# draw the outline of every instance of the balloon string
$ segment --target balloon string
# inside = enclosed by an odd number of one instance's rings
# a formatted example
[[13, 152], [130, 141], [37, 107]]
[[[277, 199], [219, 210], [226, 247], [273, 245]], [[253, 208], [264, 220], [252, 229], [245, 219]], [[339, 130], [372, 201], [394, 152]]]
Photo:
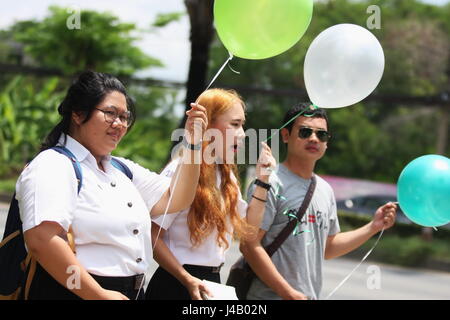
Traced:
[[[209, 89], [214, 82], [223, 70], [228, 63], [233, 59], [233, 56], [230, 52], [228, 58], [216, 74], [211, 81], [205, 90], [205, 91]], [[233, 71], [235, 72], [234, 69]], [[238, 73], [237, 71], [236, 73]]]
[[[303, 110], [297, 114], [287, 122], [281, 127], [273, 134], [265, 140], [262, 142], [267, 142], [269, 140], [274, 136], [282, 129], [287, 126], [287, 125], [293, 121], [299, 116], [306, 111], [308, 110], [306, 109]], [[312, 104], [313, 108], [313, 110], [318, 109], [318, 106], [314, 104]], [[303, 116], [310, 117], [309, 115], [305, 115]]]
[[235, 70], [231, 67], [231, 63], [229, 63], [228, 66], [231, 71], [235, 73], [240, 75], [240, 72]]
[[375, 248], [377, 245], [382, 236], [385, 229], [383, 227], [375, 243], [372, 247], [366, 254], [354, 269], [339, 283], [339, 285], [324, 299], [327, 300], [344, 284], [352, 275], [356, 270], [366, 259]]

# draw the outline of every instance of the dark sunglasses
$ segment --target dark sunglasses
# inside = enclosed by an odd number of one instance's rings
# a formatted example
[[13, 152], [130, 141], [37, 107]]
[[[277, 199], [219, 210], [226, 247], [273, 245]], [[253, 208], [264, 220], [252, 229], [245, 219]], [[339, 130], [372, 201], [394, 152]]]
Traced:
[[305, 139], [310, 137], [312, 134], [314, 132], [319, 140], [322, 142], [328, 142], [331, 137], [331, 136], [327, 131], [323, 130], [315, 130], [311, 128], [307, 127], [300, 127], [298, 134], [299, 138]]

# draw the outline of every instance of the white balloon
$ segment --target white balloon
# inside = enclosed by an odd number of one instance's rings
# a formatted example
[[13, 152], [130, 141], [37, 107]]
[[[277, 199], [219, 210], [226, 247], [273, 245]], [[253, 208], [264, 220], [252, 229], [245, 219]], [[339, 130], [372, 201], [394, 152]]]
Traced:
[[377, 86], [382, 76], [384, 69], [384, 55], [382, 47], [375, 36], [366, 29], [360, 26], [351, 24], [339, 24], [326, 29], [315, 38], [308, 49], [305, 59], [304, 68], [304, 76], [306, 88], [310, 99], [317, 106], [323, 108], [342, 108], [356, 103], [367, 97]]

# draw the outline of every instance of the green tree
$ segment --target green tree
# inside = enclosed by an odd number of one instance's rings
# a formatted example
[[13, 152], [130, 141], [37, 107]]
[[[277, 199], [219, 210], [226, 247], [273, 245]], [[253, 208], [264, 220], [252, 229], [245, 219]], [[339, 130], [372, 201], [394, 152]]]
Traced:
[[[394, 102], [384, 102], [383, 98], [389, 95], [400, 95], [413, 98], [419, 96], [435, 96], [450, 90], [450, 45], [450, 4], [441, 7], [425, 4], [415, 0], [389, 0], [367, 1], [334, 0], [325, 2], [315, 2], [313, 18], [307, 32], [295, 46], [280, 55], [265, 60], [249, 60], [234, 58], [231, 62], [232, 68], [240, 72], [238, 76], [226, 67], [216, 81], [215, 86], [235, 88], [242, 94], [247, 104], [247, 127], [272, 129], [281, 127], [283, 115], [288, 108], [301, 101], [308, 101], [303, 76], [303, 64], [308, 47], [316, 36], [328, 27], [341, 23], [352, 23], [365, 27], [368, 18], [367, 7], [374, 4], [381, 8], [381, 29], [370, 30], [380, 41], [385, 53], [385, 71], [382, 79], [374, 94], [356, 105], [347, 108], [328, 110], [333, 136], [326, 156], [319, 162], [318, 171], [323, 173], [395, 182], [404, 166], [413, 159], [421, 155], [436, 152], [436, 125], [439, 119], [439, 112], [437, 108]], [[211, 78], [228, 57], [228, 53], [217, 37], [213, 41], [208, 78]], [[447, 155], [450, 150], [447, 145]]]
[[73, 28], [68, 22], [71, 16], [76, 13], [66, 8], [51, 6], [49, 10], [49, 14], [43, 21], [26, 21], [15, 24], [11, 29], [16, 40], [25, 45], [25, 50], [36, 62], [40, 66], [54, 68], [70, 75], [82, 70], [91, 69], [102, 72], [106, 72], [121, 76], [128, 76], [140, 69], [152, 66], [162, 66], [159, 61], [144, 54], [134, 43], [137, 30], [134, 24], [120, 22], [117, 17], [109, 13], [101, 13], [89, 10], [82, 10], [79, 14], [80, 19], [79, 29]]
[[0, 93], [0, 176], [14, 177], [23, 167], [38, 151], [41, 142], [46, 135], [57, 122], [59, 117], [58, 113], [55, 111], [63, 97], [58, 87], [60, 81], [56, 78], [52, 78], [43, 82], [38, 84], [28, 78], [21, 76], [16, 76]]

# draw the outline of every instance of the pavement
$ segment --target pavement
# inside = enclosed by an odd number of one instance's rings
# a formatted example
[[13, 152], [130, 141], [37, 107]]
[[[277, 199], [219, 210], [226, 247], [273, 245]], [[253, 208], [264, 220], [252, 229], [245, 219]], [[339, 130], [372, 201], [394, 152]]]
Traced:
[[[450, 300], [450, 272], [442, 272], [419, 269], [406, 268], [374, 262], [366, 261], [360, 265], [349, 279], [329, 298], [332, 300]], [[351, 271], [358, 265], [359, 261], [345, 258], [339, 258], [325, 261], [323, 272], [323, 286], [321, 299], [325, 299]], [[228, 252], [226, 261], [221, 271], [221, 282], [225, 284], [231, 265], [236, 261], [240, 255], [237, 242], [234, 242]], [[2, 236], [7, 216], [8, 204], [0, 203], [0, 236]], [[147, 273], [146, 287], [151, 276], [159, 265], [153, 260]]]

